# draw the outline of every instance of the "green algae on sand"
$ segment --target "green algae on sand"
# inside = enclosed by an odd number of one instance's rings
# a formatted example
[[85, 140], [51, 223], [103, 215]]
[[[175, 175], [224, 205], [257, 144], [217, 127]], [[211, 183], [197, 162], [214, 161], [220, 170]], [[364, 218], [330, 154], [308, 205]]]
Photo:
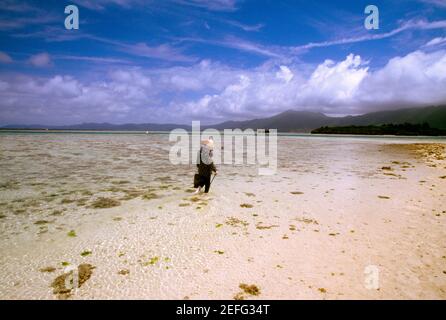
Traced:
[[159, 197], [156, 193], [150, 192], [148, 192], [142, 195], [142, 199], [147, 200], [149, 200], [158, 199]]
[[91, 208], [98, 209], [112, 208], [113, 207], [120, 206], [121, 204], [119, 201], [111, 198], [110, 198], [101, 197], [97, 199], [91, 204]]
[[274, 228], [276, 227], [280, 227], [277, 225], [263, 225], [263, 222], [260, 222], [256, 224], [256, 229], [261, 230], [265, 230]]
[[74, 230], [70, 230], [67, 234], [67, 236], [72, 237], [76, 237], [77, 236], [75, 231]]
[[239, 207], [244, 208], [253, 208], [253, 205], [251, 204], [243, 203], [239, 205], [241, 206]]
[[240, 300], [238, 301], [243, 300], [245, 299], [245, 297], [242, 292], [240, 292], [236, 294], [233, 298], [235, 300]]
[[225, 223], [227, 225], [234, 227], [242, 226], [245, 227], [249, 225], [250, 224], [246, 221], [239, 219], [235, 217], [229, 217]]
[[294, 220], [305, 223], [306, 224], [312, 224], [319, 225], [318, 221], [314, 219], [307, 218], [303, 217], [305, 218], [297, 218]]
[[141, 265], [145, 266], [154, 265], [158, 262], [159, 262], [160, 258], [157, 256], [150, 258], [150, 260], [146, 262], [145, 262]]
[[33, 223], [36, 225], [44, 225], [50, 223], [49, 221], [45, 220], [39, 220]]
[[48, 266], [50, 267], [46, 267], [39, 269], [40, 272], [45, 273], [51, 273], [57, 270], [56, 269], [55, 267]]
[[126, 269], [121, 269], [123, 270], [119, 270], [118, 273], [120, 275], [128, 275], [130, 272], [130, 270]]
[[62, 199], [60, 203], [63, 204], [70, 204], [74, 202], [75, 202], [75, 200], [67, 198], [63, 198], [65, 199]]
[[81, 255], [83, 257], [85, 257], [92, 254], [92, 251], [88, 250], [86, 250], [82, 252]]

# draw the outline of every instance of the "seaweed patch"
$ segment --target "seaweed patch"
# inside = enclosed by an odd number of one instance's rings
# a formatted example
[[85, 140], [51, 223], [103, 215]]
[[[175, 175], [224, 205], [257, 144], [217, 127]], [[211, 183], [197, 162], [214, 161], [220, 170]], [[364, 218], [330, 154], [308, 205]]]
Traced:
[[91, 204], [91, 208], [98, 209], [112, 208], [113, 207], [120, 206], [121, 203], [117, 200], [110, 198], [101, 197], [97, 199]]
[[[59, 276], [55, 278], [51, 284], [51, 286], [53, 289], [53, 294], [57, 295], [58, 299], [63, 299], [61, 300], [67, 299], [72, 296], [74, 287], [75, 285], [73, 279], [74, 275], [72, 270]], [[84, 283], [90, 279], [93, 273], [93, 269], [96, 268], [90, 264], [80, 264], [77, 269], [77, 273], [78, 277], [77, 282], [77, 288], [80, 288]]]

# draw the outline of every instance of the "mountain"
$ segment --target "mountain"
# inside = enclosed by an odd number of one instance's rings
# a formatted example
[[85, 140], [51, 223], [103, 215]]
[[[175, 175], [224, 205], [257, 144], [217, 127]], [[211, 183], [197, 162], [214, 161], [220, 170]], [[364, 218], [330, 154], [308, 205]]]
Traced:
[[331, 117], [325, 115], [321, 113], [302, 111], [289, 110], [269, 118], [257, 119], [245, 121], [230, 121], [215, 125], [214, 128], [219, 129], [233, 129], [237, 128], [244, 129], [248, 128], [259, 129], [257, 128], [271, 129], [275, 128], [282, 132], [289, 132], [294, 131], [305, 132], [309, 132], [314, 129], [325, 126], [349, 126], [353, 125], [360, 126], [390, 124], [388, 123], [398, 124], [409, 123], [416, 124], [427, 123], [433, 128], [446, 129], [446, 106], [415, 108], [375, 112], [359, 116]]
[[362, 126], [371, 125], [379, 125], [389, 123], [399, 124], [406, 123], [418, 124], [423, 123], [427, 123], [434, 128], [446, 129], [446, 106], [439, 106], [435, 107], [415, 108], [388, 111], [374, 112], [359, 116], [348, 116], [339, 119], [336, 125], [342, 125], [346, 126], [351, 125], [358, 125]]
[[230, 121], [215, 125], [213, 127], [220, 130], [225, 129], [233, 129], [237, 128], [244, 129], [250, 128], [255, 129], [277, 129], [282, 132], [299, 131], [310, 131], [315, 128], [334, 123], [335, 119], [327, 116], [321, 113], [302, 111], [289, 110], [277, 115], [267, 118], [244, 121]]
[[[357, 116], [335, 117], [330, 117], [321, 113], [304, 111], [289, 110], [268, 118], [255, 119], [244, 121], [229, 121], [214, 125], [208, 126], [202, 126], [203, 129], [207, 128], [224, 129], [245, 129], [249, 128], [256, 129], [276, 129], [280, 132], [309, 132], [314, 129], [325, 126], [360, 126], [409, 123], [414, 124], [428, 123], [433, 128], [446, 129], [446, 106], [432, 106], [434, 107], [400, 109], [396, 110], [375, 112]], [[169, 131], [178, 128], [190, 130], [191, 126], [187, 125], [167, 124], [126, 124], [118, 125], [106, 123], [85, 123], [77, 125], [61, 126], [29, 125], [9, 125], [2, 128], [5, 129], [11, 129], [15, 128], [26, 129], [94, 130], [137, 131]]]

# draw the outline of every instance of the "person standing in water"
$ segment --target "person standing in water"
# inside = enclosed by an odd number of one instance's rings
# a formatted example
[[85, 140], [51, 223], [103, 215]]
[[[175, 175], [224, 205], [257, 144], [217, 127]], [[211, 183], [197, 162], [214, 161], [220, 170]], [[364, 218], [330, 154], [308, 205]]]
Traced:
[[207, 193], [209, 192], [211, 181], [211, 176], [213, 172], [217, 175], [217, 170], [214, 164], [212, 159], [213, 153], [214, 142], [212, 138], [208, 138], [210, 139], [202, 141], [199, 153], [197, 158], [198, 178], [195, 187], [197, 187], [196, 194], [200, 192], [204, 186], [205, 189], [204, 192]]

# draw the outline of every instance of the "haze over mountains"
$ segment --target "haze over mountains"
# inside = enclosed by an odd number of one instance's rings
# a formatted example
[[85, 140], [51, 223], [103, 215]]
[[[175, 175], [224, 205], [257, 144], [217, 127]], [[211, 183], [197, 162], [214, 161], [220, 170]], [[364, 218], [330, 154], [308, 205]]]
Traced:
[[[446, 105], [432, 107], [400, 109], [396, 110], [375, 112], [357, 116], [332, 117], [316, 112], [289, 110], [268, 118], [256, 119], [244, 121], [229, 121], [214, 125], [208, 126], [202, 126], [202, 129], [206, 128], [225, 129], [245, 129], [249, 128], [256, 129], [276, 129], [280, 132], [309, 132], [314, 129], [324, 126], [372, 125], [410, 123], [414, 124], [423, 123], [427, 123], [434, 128], [446, 129]], [[50, 129], [73, 130], [106, 130], [129, 131], [168, 131], [178, 128], [189, 130], [191, 129], [191, 125], [167, 124], [155, 124], [151, 123], [141, 124], [123, 124], [119, 125], [107, 123], [85, 123], [75, 125], [61, 126], [35, 125], [12, 125], [4, 126], [5, 129]]]

